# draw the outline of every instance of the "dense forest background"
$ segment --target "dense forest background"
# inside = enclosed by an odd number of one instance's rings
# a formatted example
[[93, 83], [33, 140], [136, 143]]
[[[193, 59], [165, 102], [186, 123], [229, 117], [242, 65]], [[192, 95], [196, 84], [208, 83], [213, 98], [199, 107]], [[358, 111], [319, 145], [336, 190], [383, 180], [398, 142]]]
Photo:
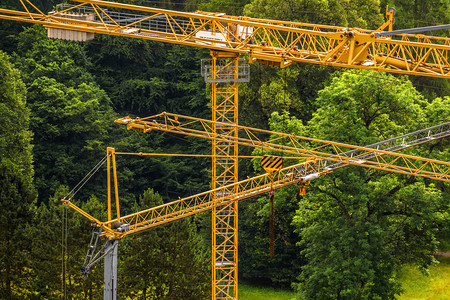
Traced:
[[[89, 222], [61, 205], [61, 199], [106, 155], [106, 146], [125, 152], [185, 153], [210, 153], [210, 144], [200, 140], [163, 133], [144, 134], [128, 131], [112, 121], [127, 115], [144, 117], [165, 111], [210, 119], [210, 89], [200, 74], [200, 60], [210, 58], [207, 50], [140, 40], [97, 35], [93, 41], [84, 44], [47, 39], [44, 27], [0, 20], [0, 294], [6, 299], [54, 299], [64, 296], [75, 299], [100, 299], [102, 294], [102, 265], [84, 282], [79, 272], [89, 242], [91, 230]], [[276, 225], [276, 257], [269, 258], [269, 213], [267, 196], [249, 199], [240, 203], [239, 236], [239, 277], [248, 282], [295, 289], [300, 299], [392, 299], [402, 291], [395, 274], [403, 264], [413, 264], [425, 272], [435, 260], [432, 254], [438, 249], [449, 250], [449, 212], [450, 192], [448, 184], [354, 167], [348, 167], [312, 182], [306, 196], [299, 196], [296, 186], [277, 191], [275, 197]], [[281, 69], [254, 63], [251, 67], [251, 82], [240, 86], [240, 124], [359, 145], [372, 143], [450, 120], [449, 80], [370, 72], [300, 64]], [[119, 247], [119, 299], [206, 299], [210, 297], [210, 214], [203, 214], [124, 239]], [[397, 9], [395, 29], [450, 24], [450, 1], [363, 0], [354, 1], [314, 0], [181, 0], [173, 1], [121, 0], [126, 3], [186, 11], [218, 11], [236, 15], [375, 29], [383, 23], [386, 4]], [[119, 157], [118, 168], [122, 213], [133, 212], [207, 190], [209, 186], [211, 161], [203, 158], [149, 157]], [[76, 196], [74, 201], [83, 209], [105, 220], [105, 171], [104, 167]], [[428, 143], [406, 151], [410, 154], [448, 161], [450, 157], [448, 139]], [[243, 178], [262, 172], [255, 162], [242, 159], [239, 175]], [[34, 4], [45, 12], [61, 1], [34, 0]], [[6, 0], [0, 4], [3, 8], [21, 9], [20, 1]], [[242, 154], [251, 154], [252, 150], [242, 149]], [[69, 234], [62, 236], [66, 226]], [[449, 32], [434, 32], [446, 36]]]

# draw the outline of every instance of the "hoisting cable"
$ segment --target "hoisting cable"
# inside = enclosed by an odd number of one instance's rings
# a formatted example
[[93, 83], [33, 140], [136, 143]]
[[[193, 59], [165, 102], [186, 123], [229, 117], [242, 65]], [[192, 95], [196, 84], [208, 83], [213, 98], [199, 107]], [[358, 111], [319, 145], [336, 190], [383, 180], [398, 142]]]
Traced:
[[100, 168], [107, 159], [110, 154], [107, 154], [100, 160], [94, 168], [89, 171], [86, 175], [70, 192], [62, 199], [67, 200], [69, 200], [70, 201], [75, 195], [90, 179]]
[[283, 157], [276, 156], [270, 155], [263, 155], [261, 162], [262, 167], [270, 176], [270, 180], [269, 203], [269, 228], [270, 250], [270, 257], [272, 258], [274, 257], [275, 239], [274, 226], [275, 228], [274, 221], [274, 189], [273, 185], [274, 185], [275, 176], [281, 169], [283, 165]]

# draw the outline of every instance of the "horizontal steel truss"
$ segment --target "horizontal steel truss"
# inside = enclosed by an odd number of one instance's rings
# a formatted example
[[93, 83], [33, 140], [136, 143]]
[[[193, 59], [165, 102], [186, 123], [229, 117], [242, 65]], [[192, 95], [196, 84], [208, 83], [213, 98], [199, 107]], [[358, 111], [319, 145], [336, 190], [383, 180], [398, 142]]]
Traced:
[[[397, 153], [387, 151], [380, 149], [374, 149], [335, 142], [303, 137], [292, 134], [286, 134], [236, 125], [239, 136], [218, 134], [213, 132], [213, 127], [230, 126], [230, 124], [173, 114], [165, 112], [151, 117], [132, 119], [127, 117], [116, 120], [117, 123], [126, 124], [128, 129], [132, 129], [144, 132], [155, 130], [181, 134], [215, 140], [234, 142], [240, 145], [254, 147], [282, 153], [286, 155], [293, 155], [302, 156], [309, 159], [321, 159], [334, 162], [355, 165], [398, 173], [424, 177], [444, 181], [450, 181], [450, 162], [446, 162]], [[370, 153], [370, 157], [362, 155]], [[362, 152], [354, 152], [358, 150]]]
[[[344, 164], [327, 165], [327, 158], [311, 160], [284, 168], [274, 175], [264, 174], [235, 183], [185, 198], [180, 199], [166, 204], [106, 222], [101, 222], [75, 205], [69, 200], [61, 200], [92, 222], [101, 225], [105, 231], [104, 235], [110, 238], [120, 239], [126, 235], [160, 225], [204, 211], [217, 207], [225, 205], [267, 192], [272, 188], [277, 189], [296, 183], [304, 183], [310, 174], [316, 174], [323, 175], [350, 164]], [[450, 123], [443, 124], [414, 132], [365, 147], [357, 147], [358, 155], [352, 150], [342, 154], [348, 156], [359, 157], [377, 154], [382, 155], [388, 151], [396, 151], [434, 140], [450, 136]], [[129, 232], [119, 232], [111, 229], [110, 225], [118, 221], [129, 224]], [[447, 169], [447, 177], [444, 181], [449, 181]], [[415, 175], [412, 171], [411, 175]]]
[[[231, 204], [238, 201], [270, 191], [273, 183], [273, 189], [278, 189], [296, 183], [302, 183], [309, 174], [327, 174], [349, 164], [329, 166], [325, 159], [314, 159], [298, 164], [283, 168], [281, 171], [273, 175], [265, 174], [261, 175], [199, 194], [184, 198], [162, 205], [106, 222], [101, 222], [85, 212], [68, 200], [62, 200], [67, 204], [94, 223], [101, 224], [105, 231], [104, 235], [110, 238], [118, 239], [130, 234], [154, 227], [188, 216], [217, 207]], [[434, 140], [444, 138], [450, 136], [450, 123], [443, 123], [443, 124], [418, 131], [368, 146], [367, 147], [372, 147], [385, 150], [386, 151], [396, 151]], [[110, 225], [118, 221], [129, 224], [129, 231], [125, 232], [118, 232], [110, 228]], [[366, 147], [357, 149], [359, 156], [372, 155], [373, 151], [365, 151]], [[346, 155], [351, 155], [348, 151]]]
[[[249, 62], [260, 62], [284, 67], [296, 62], [302, 62], [350, 68], [357, 68], [405, 74], [450, 78], [449, 52], [450, 48], [450, 38], [405, 34], [388, 37], [375, 37], [374, 33], [391, 26], [392, 18], [377, 30], [369, 30], [290, 22], [256, 19], [201, 12], [187, 13], [112, 2], [92, 0], [74, 0], [80, 4], [49, 14], [43, 13], [28, 0], [23, 0], [24, 11], [0, 9], [0, 19], [37, 23], [47, 27], [111, 35], [124, 36], [244, 54], [249, 54]], [[69, 13], [88, 12], [94, 15], [94, 21], [87, 21], [72, 19], [68, 22]], [[202, 31], [209, 31], [222, 38], [212, 40], [197, 34]], [[114, 12], [113, 9], [124, 11], [127, 13]]]

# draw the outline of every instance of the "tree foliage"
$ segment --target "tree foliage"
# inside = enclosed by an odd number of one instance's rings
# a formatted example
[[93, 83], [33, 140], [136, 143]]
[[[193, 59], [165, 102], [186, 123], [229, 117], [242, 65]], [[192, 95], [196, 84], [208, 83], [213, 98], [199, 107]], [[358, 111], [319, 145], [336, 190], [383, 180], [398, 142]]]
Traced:
[[[266, 126], [272, 111], [277, 111], [281, 113], [285, 111], [305, 121], [309, 120], [316, 107], [314, 101], [317, 95], [317, 91], [324, 87], [329, 79], [330, 74], [337, 69], [313, 65], [300, 64], [281, 70], [265, 66], [252, 67], [252, 81], [248, 87], [244, 87], [241, 99], [245, 120], [250, 125], [254, 125], [246, 119], [253, 120], [253, 115], [257, 115], [263, 122], [257, 123], [258, 127]], [[271, 19], [325, 25], [332, 25], [376, 29], [384, 23], [378, 0], [368, 1], [328, 1], [279, 0], [275, 1], [255, 0], [247, 4], [244, 9], [244, 15], [257, 18]]]
[[[210, 297], [210, 259], [200, 238], [197, 234], [194, 223], [190, 220], [183, 219], [162, 227], [152, 229], [146, 232], [129, 237], [121, 242], [120, 251], [121, 262], [119, 281], [119, 285], [124, 294], [134, 299], [138, 298], [147, 299], [206, 299]], [[134, 205], [133, 209], [137, 211], [163, 204], [162, 198], [150, 188], [140, 197], [139, 202]]]
[[34, 147], [34, 152], [36, 160], [36, 184], [41, 200], [46, 201], [58, 188], [62, 184], [74, 186], [87, 172], [90, 166], [94, 166], [100, 154], [105, 152], [106, 144], [111, 133], [112, 122], [116, 116], [112, 110], [109, 98], [95, 83], [92, 76], [88, 71], [91, 63], [84, 50], [82, 45], [43, 38], [44, 33], [40, 27], [36, 26], [27, 30], [18, 37], [19, 45], [15, 61], [16, 65], [25, 75], [24, 80], [28, 88], [28, 106], [31, 111], [31, 121], [30, 128], [35, 132]]
[[268, 197], [260, 197], [256, 199], [249, 199], [240, 204], [239, 223], [240, 236], [239, 237], [239, 255], [240, 269], [239, 267], [240, 278], [251, 283], [269, 285], [285, 288], [290, 288], [291, 283], [295, 281], [305, 262], [304, 258], [301, 252], [302, 247], [297, 244], [300, 240], [298, 236], [295, 232], [295, 227], [291, 224], [297, 208], [297, 203], [299, 199], [297, 187], [292, 186], [275, 192], [274, 201], [275, 239], [275, 255], [271, 259], [269, 251], [270, 242], [269, 237], [269, 201]]
[[379, 0], [361, 1], [315, 0], [311, 1], [301, 0], [278, 0], [274, 1], [262, 0], [253, 0], [244, 8], [244, 14], [259, 18], [268, 18], [280, 20], [288, 20], [300, 22], [327, 25], [331, 25], [357, 27], [371, 29], [375, 29], [383, 23], [381, 14], [379, 12]]
[[[275, 237], [275, 255], [271, 259], [269, 251], [269, 201], [267, 196], [247, 200], [241, 204], [239, 219], [240, 239], [239, 244], [240, 270], [241, 278], [252, 282], [269, 284], [275, 286], [288, 288], [301, 271], [301, 266], [305, 263], [303, 255], [300, 253], [302, 248], [297, 244], [300, 240], [292, 223], [300, 196], [295, 185], [290, 187], [275, 191], [274, 202]], [[290, 117], [288, 113], [281, 114], [273, 112], [269, 121], [270, 129], [277, 132], [291, 133], [302, 136], [306, 134], [307, 129], [300, 120], [294, 117]], [[255, 157], [253, 161], [253, 169], [257, 172], [262, 172], [261, 159]], [[259, 157], [264, 154], [279, 155], [277, 152], [269, 153], [261, 149], [255, 149], [252, 154]], [[284, 167], [297, 161], [284, 156]]]
[[4, 52], [0, 51], [0, 212], [0, 276], [1, 280], [0, 293], [6, 299], [15, 299], [16, 295], [22, 294], [26, 291], [21, 290], [21, 286], [29, 279], [27, 267], [29, 263], [29, 241], [26, 235], [26, 229], [31, 219], [36, 196], [33, 184], [32, 148], [31, 144], [32, 134], [29, 128], [30, 113], [26, 105], [26, 91], [18, 70], [10, 63], [9, 58]]
[[[401, 288], [395, 280], [395, 273], [404, 263], [412, 263], [425, 270], [434, 260], [432, 254], [438, 245], [436, 233], [448, 220], [445, 214], [449, 206], [449, 200], [444, 198], [441, 190], [424, 180], [351, 167], [347, 167], [314, 183], [314, 188], [302, 200], [294, 220], [302, 239], [307, 262], [300, 277], [299, 294], [301, 299], [395, 299], [395, 295], [401, 293]], [[314, 136], [325, 139], [331, 138], [355, 144], [364, 144], [423, 127], [426, 123], [427, 110], [431, 108], [406, 80], [396, 79], [391, 75], [378, 76], [364, 71], [347, 71], [334, 79], [332, 84], [319, 93], [320, 107], [310, 122], [309, 127]], [[447, 120], [448, 116], [440, 116], [440, 121]], [[379, 79], [384, 79], [385, 84], [379, 85]]]
[[[61, 252], [62, 197], [102, 158], [107, 146], [126, 152], [210, 153], [210, 144], [193, 139], [165, 134], [130, 132], [112, 122], [115, 118], [127, 115], [144, 117], [166, 111], [205, 118], [210, 117], [209, 88], [200, 75], [200, 60], [210, 58], [207, 50], [135, 39], [99, 35], [88, 44], [49, 40], [43, 27], [0, 21], [0, 48], [10, 54], [14, 69], [4, 53], [0, 52], [0, 261], [0, 291], [5, 298], [50, 299], [61, 297], [98, 299], [102, 293], [102, 273], [100, 265], [85, 283], [77, 272], [85, 256], [91, 225], [75, 212], [68, 212], [69, 230], [64, 280], [59, 269], [63, 259]], [[308, 299], [390, 299], [402, 290], [395, 280], [395, 272], [403, 263], [412, 263], [425, 270], [434, 259], [429, 254], [450, 235], [448, 184], [349, 167], [311, 183], [306, 197], [300, 197], [295, 186], [275, 192], [276, 257], [269, 258], [268, 223], [268, 200], [263, 196], [241, 204], [239, 242], [241, 278], [286, 287], [298, 277], [300, 297]], [[432, 78], [396, 76], [372, 72], [339, 70], [329, 67], [300, 64], [281, 69], [255, 63], [251, 65], [251, 83], [240, 85], [240, 124], [325, 139], [363, 145], [450, 120], [449, 81]], [[206, 227], [196, 228], [197, 220], [180, 221], [125, 239], [120, 243], [119, 286], [121, 296], [130, 298], [201, 299], [210, 297], [210, 259], [204, 250], [209, 237], [199, 239], [197, 232], [211, 225], [209, 218]], [[449, 24], [449, 4], [445, 1], [372, 0], [368, 1], [307, 0], [200, 0], [170, 1], [122, 0], [126, 3], [186, 11], [202, 10], [260, 18], [375, 29], [383, 23], [386, 4], [397, 9], [395, 29]], [[119, 157], [117, 161], [122, 213], [133, 212], [208, 189], [210, 161], [169, 157]], [[105, 219], [105, 177], [103, 168], [76, 196], [75, 203], [100, 219]], [[450, 156], [448, 140], [418, 146], [407, 153], [447, 161]], [[239, 165], [240, 177], [260, 172], [259, 160], [255, 159]], [[32, 0], [43, 11], [50, 11], [57, 1]], [[18, 1], [6, 0], [0, 6], [15, 9], [22, 8]]]
[[330, 85], [318, 93], [317, 104], [318, 108], [309, 123], [309, 127], [312, 134], [323, 139], [351, 143], [357, 145], [366, 145], [395, 136], [411, 132], [420, 128], [425, 128], [427, 124], [425, 117], [425, 110], [427, 103], [406, 77], [397, 78], [386, 73], [363, 71], [347, 71], [334, 77]]

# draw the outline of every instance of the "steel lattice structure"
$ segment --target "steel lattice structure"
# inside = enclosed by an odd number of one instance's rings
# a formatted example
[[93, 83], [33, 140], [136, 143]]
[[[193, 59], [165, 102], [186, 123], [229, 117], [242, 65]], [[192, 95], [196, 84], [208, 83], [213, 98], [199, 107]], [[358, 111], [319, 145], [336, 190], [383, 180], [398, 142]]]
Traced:
[[[351, 68], [357, 68], [405, 74], [449, 78], [450, 74], [449, 52], [450, 48], [450, 39], [443, 37], [428, 36], [421, 34], [395, 34], [380, 37], [375, 34], [386, 29], [392, 30], [394, 20], [393, 11], [387, 10], [387, 22], [375, 30], [371, 30], [333, 26], [229, 16], [224, 14], [201, 12], [189, 13], [96, 0], [73, 0], [79, 5], [59, 5], [55, 11], [47, 14], [42, 12], [28, 0], [22, 0], [24, 11], [16, 11], [0, 8], [0, 19], [4, 19], [41, 24], [50, 29], [123, 36], [205, 48], [239, 54], [247, 54], [251, 63], [257, 61], [268, 64], [284, 67], [296, 62], [301, 62]], [[70, 39], [69, 35], [60, 34], [54, 38]], [[81, 19], [80, 15], [87, 16]]]
[[[213, 173], [212, 184], [214, 193], [207, 195], [212, 199], [200, 201], [201, 197], [194, 198], [213, 210], [213, 299], [237, 299], [237, 202], [230, 195], [240, 197], [246, 193], [248, 185], [238, 185], [238, 145], [251, 145], [282, 152], [303, 155], [308, 158], [314, 158], [315, 169], [326, 169], [332, 161], [342, 165], [353, 164], [383, 168], [390, 171], [409, 174], [413, 173], [442, 180], [448, 180], [448, 169], [442, 171], [438, 162], [418, 160], [421, 167], [417, 168], [415, 159], [406, 156], [396, 157], [388, 161], [382, 156], [392, 157], [391, 153], [380, 151], [374, 154], [364, 148], [354, 148], [351, 155], [339, 148], [344, 145], [332, 144], [317, 146], [312, 140], [308, 142], [312, 149], [307, 150], [296, 140], [290, 140], [283, 149], [276, 141], [266, 142], [247, 136], [251, 140], [243, 141], [238, 134], [246, 129], [234, 126], [238, 123], [238, 83], [248, 79], [245, 65], [239, 62], [239, 56], [246, 55], [250, 63], [256, 62], [283, 67], [302, 62], [339, 67], [364, 69], [404, 74], [450, 78], [450, 65], [449, 60], [450, 38], [393, 32], [394, 10], [387, 10], [387, 22], [375, 30], [371, 30], [231, 16], [218, 13], [200, 12], [189, 13], [97, 0], [74, 0], [75, 5], [59, 4], [53, 12], [43, 13], [29, 0], [20, 0], [24, 11], [17, 11], [0, 8], [0, 19], [41, 24], [47, 28], [49, 37], [69, 40], [86, 41], [92, 39], [95, 33], [143, 39], [211, 49], [212, 67], [203, 69], [205, 80], [213, 85], [211, 130], [198, 135], [213, 140]], [[293, 183], [291, 175], [306, 166], [299, 166], [295, 169], [283, 169], [277, 176], [281, 176], [276, 186]], [[339, 154], [321, 156], [316, 149], [328, 148]], [[122, 236], [106, 225], [106, 235], [112, 238], [118, 238]], [[174, 132], [189, 134], [184, 128], [166, 127]], [[110, 149], [108, 155], [114, 165], [115, 151]], [[142, 224], [140, 216], [130, 223]], [[160, 211], [161, 217], [165, 212], [170, 216], [172, 210]], [[85, 212], [75, 207], [77, 211], [90, 218]], [[251, 188], [256, 183], [256, 179], [248, 183]], [[109, 219], [112, 223], [111, 207], [109, 207]], [[108, 187], [108, 198], [111, 198], [111, 187]], [[117, 217], [121, 220], [120, 213], [117, 209]], [[368, 154], [363, 157], [358, 151]], [[136, 121], [133, 126], [141, 126]], [[160, 128], [152, 128], [163, 130], [163, 122]], [[115, 205], [118, 209], [118, 197]]]
[[[127, 125], [127, 129], [133, 129], [144, 132], [155, 130], [181, 134], [219, 141], [234, 143], [244, 146], [256, 147], [285, 154], [290, 154], [311, 159], [319, 159], [383, 170], [397, 173], [414, 175], [439, 180], [449, 181], [450, 175], [449, 162], [437, 161], [383, 150], [362, 147], [336, 142], [322, 140], [290, 134], [281, 133], [235, 125], [238, 135], [221, 134], [214, 131], [214, 127], [231, 125], [202, 119], [167, 113], [162, 113], [151, 117], [133, 119], [126, 117], [116, 120], [116, 122]], [[371, 153], [370, 157], [362, 154], [362, 153]]]
[[[127, 235], [160, 225], [204, 211], [219, 207], [267, 192], [272, 188], [277, 189], [293, 184], [303, 183], [351, 164], [353, 160], [363, 159], [367, 160], [378, 156], [404, 156], [401, 154], [392, 152], [422, 144], [430, 141], [450, 137], [450, 122], [442, 124], [362, 147], [347, 145], [353, 149], [339, 154], [344, 158], [341, 162], [335, 163], [335, 157], [330, 157], [309, 159], [304, 162], [285, 167], [273, 175], [267, 173], [188, 197], [179, 199], [163, 205], [125, 216], [120, 217], [107, 221], [101, 221], [83, 211], [68, 200], [64, 201], [69, 205], [94, 223], [98, 224], [104, 228], [104, 235], [112, 239], [119, 239]], [[441, 162], [446, 170], [435, 179], [450, 183], [450, 162]], [[110, 228], [114, 222], [121, 222], [129, 226], [128, 231], [118, 231]], [[127, 153], [115, 152], [109, 149], [108, 156], [129, 154], [142, 155], [142, 153]], [[415, 169], [403, 174], [419, 176]], [[421, 161], [427, 161], [429, 159], [417, 158]], [[109, 202], [113, 201], [109, 197]], [[357, 162], [356, 165], [362, 166]]]

